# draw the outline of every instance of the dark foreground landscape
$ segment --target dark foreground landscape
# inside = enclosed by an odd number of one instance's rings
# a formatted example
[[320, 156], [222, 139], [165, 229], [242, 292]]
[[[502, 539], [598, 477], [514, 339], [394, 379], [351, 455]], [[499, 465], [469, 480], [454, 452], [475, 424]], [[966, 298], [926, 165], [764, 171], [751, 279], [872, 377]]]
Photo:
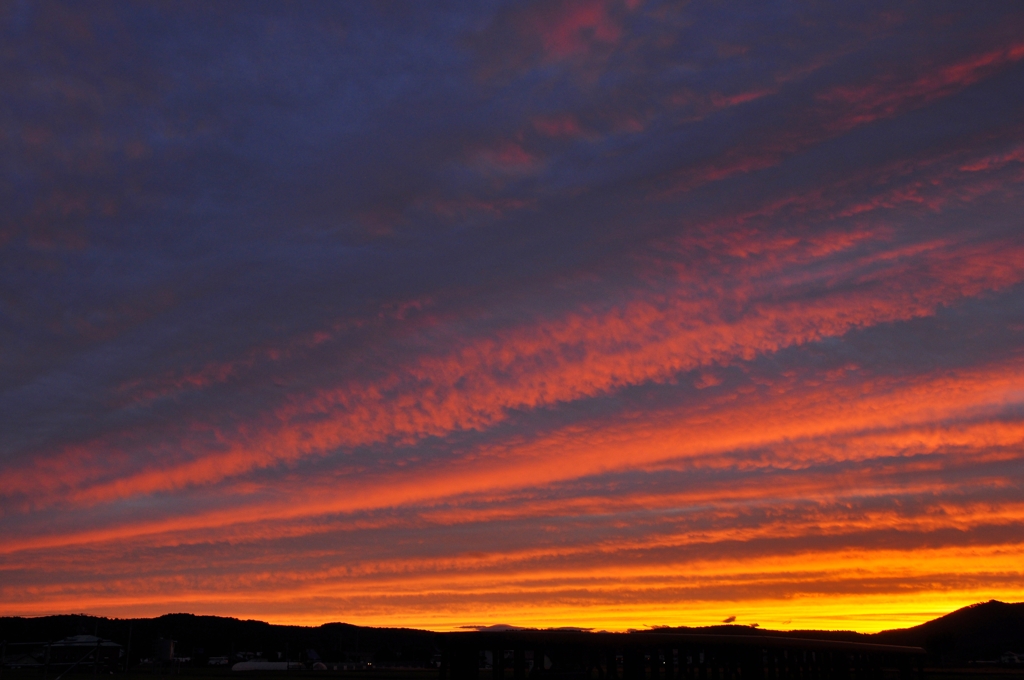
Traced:
[[[915, 627], [870, 634], [841, 631], [776, 631], [732, 625], [697, 628], [661, 628], [613, 636], [577, 631], [516, 631], [501, 626], [478, 633], [442, 634], [414, 629], [361, 627], [337, 622], [311, 627], [273, 625], [257, 621], [174, 613], [151, 619], [112, 619], [81, 615], [63, 615], [32, 618], [0, 617], [0, 637], [3, 641], [3, 678], [47, 678], [54, 680], [64, 675], [177, 676], [196, 679], [241, 675], [254, 680], [287, 675], [294, 678], [363, 675], [392, 679], [524, 677], [528, 676], [648, 678], [652, 680], [728, 680], [750, 676], [765, 678], [917, 677], [922, 671], [933, 680], [956, 680], [962, 678], [1024, 678], [1024, 605], [992, 601], [974, 605]], [[833, 649], [843, 649], [843, 665], [823, 661]], [[533, 661], [544, 658], [543, 668]]]

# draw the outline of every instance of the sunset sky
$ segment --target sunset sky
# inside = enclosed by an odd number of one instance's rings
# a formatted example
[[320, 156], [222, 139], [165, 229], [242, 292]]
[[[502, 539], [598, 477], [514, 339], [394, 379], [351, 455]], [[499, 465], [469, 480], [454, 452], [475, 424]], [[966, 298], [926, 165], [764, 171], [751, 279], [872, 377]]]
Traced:
[[721, 623], [870, 631], [912, 625], [981, 600], [1024, 601], [1024, 5], [1019, 2], [689, 2], [558, 0], [516, 2], [2, 2], [0, 11], [0, 616], [79, 612], [124, 618], [185, 611], [308, 625], [332, 621], [442, 629], [473, 625], [578, 626], [612, 630]]

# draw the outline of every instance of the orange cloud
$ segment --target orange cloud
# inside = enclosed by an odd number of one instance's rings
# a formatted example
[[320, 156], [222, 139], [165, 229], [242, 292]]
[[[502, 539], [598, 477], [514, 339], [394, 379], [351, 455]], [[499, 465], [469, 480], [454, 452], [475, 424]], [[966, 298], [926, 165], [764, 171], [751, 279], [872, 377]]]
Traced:
[[[196, 450], [189, 459], [104, 481], [102, 459], [80, 449], [74, 453], [75, 465], [64, 465], [65, 458], [45, 460], [0, 482], [0, 490], [58, 491], [74, 503], [91, 503], [214, 482], [262, 467], [323, 455], [336, 449], [385, 442], [404, 444], [457, 431], [488, 428], [503, 420], [510, 409], [542, 407], [604, 394], [626, 386], [667, 380], [680, 372], [715, 364], [726, 364], [847, 332], [854, 328], [930, 315], [940, 305], [1017, 283], [1024, 275], [1024, 249], [1012, 241], [962, 245], [937, 242], [855, 258], [845, 265], [856, 284], [809, 300], [777, 301], [758, 293], [757, 277], [772, 270], [779, 287], [809, 284], [802, 274], [787, 282], [786, 264], [807, 261], [805, 246], [783, 250], [768, 263], [740, 261], [722, 273], [734, 279], [731, 290], [695, 290], [687, 280], [687, 290], [643, 297], [611, 309], [572, 314], [457, 345], [447, 353], [421, 357], [372, 382], [355, 382], [335, 390], [323, 391], [279, 409], [267, 423], [248, 432], [210, 432], [222, 450]], [[735, 320], [723, 318], [720, 311], [725, 300], [750, 310]], [[845, 273], [833, 267], [827, 276], [840, 280]], [[101, 464], [91, 473], [89, 461]], [[51, 473], [38, 474], [45, 465]]]

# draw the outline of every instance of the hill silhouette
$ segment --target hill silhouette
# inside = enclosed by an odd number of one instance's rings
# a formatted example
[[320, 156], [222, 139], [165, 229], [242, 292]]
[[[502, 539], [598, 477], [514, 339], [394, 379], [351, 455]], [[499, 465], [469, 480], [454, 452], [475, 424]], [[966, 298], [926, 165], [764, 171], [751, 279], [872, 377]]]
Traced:
[[1008, 603], [993, 600], [971, 605], [915, 627], [881, 632], [871, 637], [882, 643], [924, 647], [932, 657], [946, 662], [959, 663], [972, 660], [998, 658], [1001, 653], [1009, 651], [1019, 653], [1024, 652], [1024, 603]]
[[[363, 627], [342, 623], [329, 623], [314, 627], [276, 625], [254, 620], [172, 613], [152, 619], [111, 619], [80, 614], [30, 618], [0, 617], [0, 639], [15, 642], [58, 640], [76, 634], [95, 634], [127, 646], [131, 639], [130, 661], [133, 666], [152, 655], [160, 638], [176, 640], [176, 655], [189, 658], [192, 664], [205, 665], [210, 656], [227, 656], [237, 660], [247, 653], [274, 660], [375, 661], [378, 665], [429, 666], [439, 646], [436, 633], [416, 629]], [[657, 628], [657, 632], [675, 631], [693, 633], [780, 636], [917, 646], [928, 650], [932, 664], [957, 665], [976, 660], [994, 660], [1006, 651], [1024, 652], [1024, 603], [1013, 604], [994, 601], [972, 605], [915, 627], [868, 634], [845, 631], [798, 630], [780, 631], [735, 625], [700, 627]]]

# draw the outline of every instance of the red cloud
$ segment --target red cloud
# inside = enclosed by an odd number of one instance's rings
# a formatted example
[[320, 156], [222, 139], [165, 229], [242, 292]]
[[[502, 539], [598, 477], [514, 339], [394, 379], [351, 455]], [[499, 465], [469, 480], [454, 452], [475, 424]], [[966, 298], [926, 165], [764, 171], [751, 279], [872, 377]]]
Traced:
[[622, 3], [606, 0], [549, 0], [541, 2], [528, 2], [512, 6], [497, 15], [493, 23], [471, 40], [486, 64], [483, 75], [489, 76], [504, 72], [517, 72], [543, 65], [563, 62], [589, 69], [619, 45], [623, 35], [623, 23], [630, 12], [635, 11], [639, 4], [635, 2]]
[[861, 86], [837, 86], [819, 95], [820, 101], [844, 107], [837, 119], [830, 125], [833, 129], [844, 130], [885, 118], [891, 117], [902, 111], [921, 106], [959, 91], [986, 78], [1024, 58], [1024, 44], [1015, 44], [1007, 47], [972, 56], [961, 61], [939, 67], [910, 82], [899, 82], [885, 77]]
[[576, 117], [570, 114], [555, 116], [548, 116], [535, 118], [532, 122], [533, 126], [542, 134], [552, 137], [573, 137], [582, 135], [582, 129]]

